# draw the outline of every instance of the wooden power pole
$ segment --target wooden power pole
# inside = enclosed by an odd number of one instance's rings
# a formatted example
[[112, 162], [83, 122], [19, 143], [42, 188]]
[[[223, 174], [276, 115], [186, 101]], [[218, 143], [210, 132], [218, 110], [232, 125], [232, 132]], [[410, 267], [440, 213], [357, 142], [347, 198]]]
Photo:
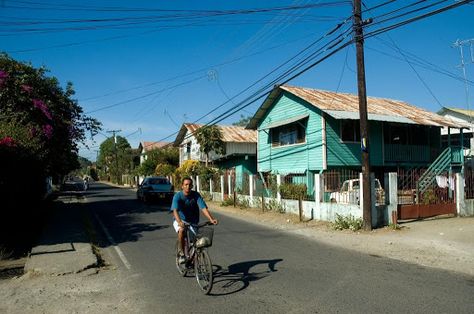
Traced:
[[367, 100], [365, 74], [364, 53], [363, 42], [364, 40], [362, 26], [369, 22], [362, 21], [361, 4], [361, 0], [354, 0], [353, 14], [353, 26], [355, 37], [356, 48], [357, 66], [358, 93], [359, 101], [360, 127], [361, 153], [362, 171], [363, 183], [362, 181], [363, 203], [363, 214], [364, 230], [371, 230], [372, 228], [371, 206], [372, 202], [371, 197], [370, 181], [369, 130], [368, 125]]

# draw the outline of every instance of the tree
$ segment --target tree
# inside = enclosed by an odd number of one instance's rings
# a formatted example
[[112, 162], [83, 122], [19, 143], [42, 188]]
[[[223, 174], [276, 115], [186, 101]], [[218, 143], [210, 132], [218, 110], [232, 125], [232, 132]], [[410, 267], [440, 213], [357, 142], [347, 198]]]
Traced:
[[232, 123], [232, 125], [236, 126], [240, 126], [245, 127], [250, 121], [252, 117], [253, 116], [249, 116], [245, 117], [245, 116], [241, 114], [240, 116], [240, 120], [236, 122]]
[[225, 154], [225, 142], [223, 141], [223, 137], [222, 133], [220, 129], [217, 125], [205, 125], [197, 130], [194, 136], [199, 144], [201, 152], [205, 153], [206, 157], [206, 167], [208, 166], [209, 156], [210, 152], [214, 152], [218, 154]]
[[[87, 132], [93, 135], [100, 129], [100, 124], [96, 119], [86, 116], [76, 100], [72, 99], [74, 92], [72, 83], [68, 82], [63, 89], [56, 78], [47, 76], [48, 71], [44, 68], [34, 68], [32, 65], [14, 60], [5, 54], [0, 54], [0, 158], [3, 162], [0, 171], [0, 191], [5, 197], [1, 200], [6, 201], [7, 205], [18, 206], [16, 199], [16, 192], [28, 189], [32, 201], [41, 195], [46, 176], [51, 176], [57, 179], [75, 169], [79, 168], [78, 155], [78, 145], [85, 142]], [[29, 187], [24, 186], [24, 177], [28, 177]]]
[[116, 143], [114, 137], [109, 138], [101, 143], [97, 162], [98, 166], [102, 169], [101, 173], [110, 176], [114, 179], [116, 183], [121, 183], [121, 175], [124, 174], [130, 173], [131, 169], [132, 159], [132, 151], [131, 147], [126, 138], [120, 136], [116, 136]]
[[[167, 147], [163, 148], [156, 148], [146, 153], [147, 157], [145, 161], [141, 164], [137, 171], [138, 175], [144, 175], [146, 176], [155, 174], [158, 175], [168, 175], [169, 169], [176, 169], [179, 164], [179, 151], [177, 147]], [[158, 168], [159, 164], [161, 166]]]

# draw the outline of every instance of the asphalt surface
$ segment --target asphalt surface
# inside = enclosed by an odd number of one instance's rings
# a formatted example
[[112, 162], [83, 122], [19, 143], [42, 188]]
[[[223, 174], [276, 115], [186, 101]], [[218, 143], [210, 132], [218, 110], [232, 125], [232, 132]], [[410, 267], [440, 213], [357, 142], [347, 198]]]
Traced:
[[[175, 235], [171, 227], [171, 217], [167, 211], [167, 206], [140, 204], [134, 198], [134, 191], [112, 187], [101, 184], [91, 184], [91, 189], [81, 196], [73, 195], [61, 200], [64, 204], [56, 212], [37, 246], [33, 250], [25, 267], [26, 271], [54, 275], [88, 272], [97, 265], [97, 258], [90, 244], [91, 233], [102, 245], [101, 251], [106, 260], [136, 280], [130, 283], [130, 289], [138, 292], [149, 307], [144, 311], [175, 313], [185, 311], [200, 313], [239, 313], [247, 311], [258, 313], [392, 313], [407, 312], [430, 313], [473, 313], [474, 280], [472, 276], [402, 262], [377, 255], [365, 254], [332, 246], [282, 229], [247, 222], [214, 212], [221, 222], [215, 229], [215, 244], [210, 250], [215, 269], [215, 284], [210, 297], [202, 297], [193, 278], [181, 278], [174, 267], [173, 254]], [[466, 244], [464, 240], [460, 240], [458, 245], [464, 249]]]

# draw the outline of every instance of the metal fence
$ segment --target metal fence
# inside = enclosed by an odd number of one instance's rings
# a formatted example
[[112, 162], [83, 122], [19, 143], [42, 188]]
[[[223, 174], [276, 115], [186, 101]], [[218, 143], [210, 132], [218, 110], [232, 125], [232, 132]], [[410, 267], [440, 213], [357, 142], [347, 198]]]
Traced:
[[465, 171], [464, 176], [465, 174], [465, 184], [464, 188], [465, 194], [465, 199], [474, 199], [474, 169], [472, 168], [466, 168]]
[[420, 178], [426, 170], [425, 168], [415, 168], [411, 169], [399, 169], [397, 173], [398, 179], [398, 205], [423, 204], [440, 204], [453, 203], [455, 200], [455, 175], [446, 171], [436, 176], [434, 181], [423, 191], [418, 191], [417, 188]]
[[359, 200], [360, 195], [359, 182], [359, 171], [352, 170], [348, 169], [333, 169], [323, 173], [323, 179], [324, 191], [323, 202], [327, 202], [353, 204], [357, 204]]

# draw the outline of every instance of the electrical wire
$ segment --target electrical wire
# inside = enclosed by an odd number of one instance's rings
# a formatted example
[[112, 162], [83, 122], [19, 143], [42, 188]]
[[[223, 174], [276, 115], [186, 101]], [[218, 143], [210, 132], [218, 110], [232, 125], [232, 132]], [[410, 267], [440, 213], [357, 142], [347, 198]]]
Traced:
[[[373, 31], [364, 37], [372, 37], [408, 24], [458, 7], [465, 4], [472, 2], [472, 0], [465, 0], [437, 9], [433, 11], [422, 14], [398, 23], [383, 27]], [[215, 124], [234, 114], [241, 109], [246, 107], [267, 95], [268, 91], [264, 91], [258, 95], [254, 93], [254, 97], [248, 97], [246, 102], [241, 102], [239, 106], [236, 106], [220, 116], [214, 119], [206, 125], [210, 125]], [[296, 77], [304, 73], [310, 69], [349, 45], [357, 40], [355, 38], [350, 41], [345, 43], [340, 43], [340, 46], [336, 49], [297, 72], [281, 83], [284, 84], [290, 81]], [[160, 140], [161, 141], [165, 140], [178, 133], [178, 131]]]

